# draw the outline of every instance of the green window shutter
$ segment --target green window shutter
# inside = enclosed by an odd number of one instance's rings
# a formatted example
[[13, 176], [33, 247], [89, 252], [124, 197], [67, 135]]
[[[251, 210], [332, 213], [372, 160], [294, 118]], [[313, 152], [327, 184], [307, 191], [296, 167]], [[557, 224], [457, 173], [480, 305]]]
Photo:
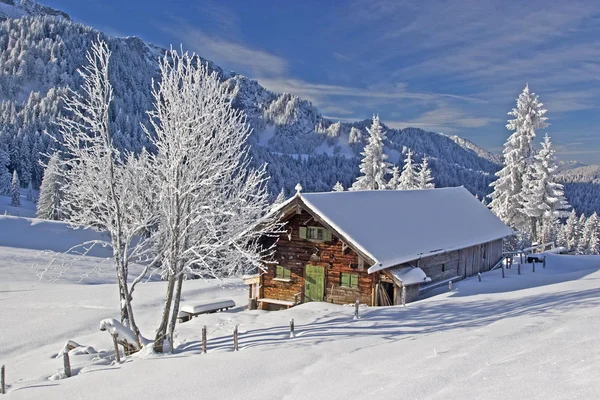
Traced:
[[286, 279], [291, 279], [291, 272], [290, 268], [283, 268], [283, 278]]
[[354, 288], [358, 288], [359, 275], [357, 274], [350, 274], [351, 282], [350, 287]]
[[332, 241], [332, 235], [330, 231], [326, 229], [323, 229], [323, 240], [327, 242]]
[[341, 286], [350, 287], [351, 282], [350, 279], [350, 274], [345, 273], [341, 273]]
[[281, 278], [283, 273], [283, 267], [279, 266], [276, 266], [276, 272], [275, 277], [277, 278]]
[[300, 239], [307, 239], [307, 227], [300, 227], [299, 230], [299, 235]]

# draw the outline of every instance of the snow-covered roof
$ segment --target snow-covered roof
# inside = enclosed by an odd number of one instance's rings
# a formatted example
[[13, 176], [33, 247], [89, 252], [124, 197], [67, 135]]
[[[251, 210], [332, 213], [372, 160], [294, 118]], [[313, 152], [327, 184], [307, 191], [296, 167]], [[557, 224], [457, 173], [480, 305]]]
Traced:
[[375, 262], [369, 269], [370, 273], [436, 254], [459, 249], [503, 238], [512, 234], [512, 230], [502, 222], [467, 190], [463, 187], [416, 190], [344, 191], [346, 192], [301, 193], [297, 195], [304, 204], [347, 241], [366, 256]]
[[430, 282], [431, 278], [427, 277], [424, 271], [420, 268], [412, 266], [399, 266], [397, 267], [390, 268], [386, 271], [388, 271], [405, 286]]

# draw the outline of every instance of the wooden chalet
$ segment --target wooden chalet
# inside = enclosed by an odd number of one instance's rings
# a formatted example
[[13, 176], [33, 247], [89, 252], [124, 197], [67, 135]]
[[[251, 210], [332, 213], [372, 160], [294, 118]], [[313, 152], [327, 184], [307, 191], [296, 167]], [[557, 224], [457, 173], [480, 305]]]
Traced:
[[405, 191], [358, 191], [315, 193], [299, 193], [273, 210], [285, 223], [285, 233], [279, 236], [273, 260], [259, 275], [248, 280], [253, 298], [261, 309], [275, 310], [310, 301], [322, 301], [340, 304], [354, 303], [357, 299], [362, 303], [372, 306], [401, 304], [417, 299], [421, 290], [453, 280], [458, 280], [491, 269], [502, 257], [502, 241], [513, 232], [463, 187]]

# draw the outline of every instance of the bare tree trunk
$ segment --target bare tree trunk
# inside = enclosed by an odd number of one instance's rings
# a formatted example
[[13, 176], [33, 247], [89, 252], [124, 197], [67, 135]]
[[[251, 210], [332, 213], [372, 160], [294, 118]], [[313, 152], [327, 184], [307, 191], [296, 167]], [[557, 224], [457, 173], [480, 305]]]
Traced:
[[125, 301], [124, 307], [122, 307], [122, 315], [124, 310], [125, 314], [128, 318], [129, 324], [129, 328], [132, 330], [136, 337], [140, 348], [142, 347], [141, 334], [137, 325], [135, 321], [134, 316], [131, 300], [133, 300], [129, 294], [128, 284], [126, 280], [123, 283], [123, 290], [125, 294], [124, 302]]
[[154, 351], [158, 353], [163, 353], [163, 345], [165, 336], [166, 336], [169, 319], [171, 308], [171, 303], [173, 298], [175, 282], [176, 278], [174, 275], [170, 274], [168, 278], [168, 285], [167, 289], [161, 322], [157, 330], [154, 342]]
[[170, 347], [170, 351], [173, 352], [174, 348], [174, 342], [173, 344], [174, 336], [174, 332], [176, 327], [176, 323], [178, 315], [181, 297], [182, 287], [184, 277], [182, 272], [178, 277], [173, 306], [169, 328], [169, 336], [171, 340]]

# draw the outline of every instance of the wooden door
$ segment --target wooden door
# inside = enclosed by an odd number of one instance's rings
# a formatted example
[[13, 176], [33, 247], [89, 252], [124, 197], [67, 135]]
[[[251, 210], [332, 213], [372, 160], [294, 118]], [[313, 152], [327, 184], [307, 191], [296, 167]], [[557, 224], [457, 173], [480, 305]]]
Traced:
[[304, 287], [304, 302], [315, 301], [323, 301], [324, 297], [325, 281], [324, 271], [324, 267], [307, 265], [305, 268]]

